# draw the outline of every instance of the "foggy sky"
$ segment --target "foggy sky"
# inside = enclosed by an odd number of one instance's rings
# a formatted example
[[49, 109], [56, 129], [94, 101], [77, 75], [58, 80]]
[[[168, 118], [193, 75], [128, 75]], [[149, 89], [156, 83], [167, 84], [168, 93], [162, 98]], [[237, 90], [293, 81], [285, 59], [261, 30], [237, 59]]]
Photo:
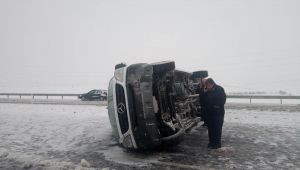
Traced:
[[35, 0], [0, 0], [0, 92], [73, 92], [80, 93], [95, 88], [107, 88], [109, 79], [113, 76], [114, 65], [121, 62], [129, 64], [144, 62], [154, 62], [164, 60], [174, 60], [177, 67], [188, 71], [203, 70], [208, 70], [210, 76], [214, 78], [216, 82], [224, 86], [226, 91], [273, 91], [284, 90], [294, 94], [300, 94], [300, 0], [162, 0], [158, 1], [134, 0]]

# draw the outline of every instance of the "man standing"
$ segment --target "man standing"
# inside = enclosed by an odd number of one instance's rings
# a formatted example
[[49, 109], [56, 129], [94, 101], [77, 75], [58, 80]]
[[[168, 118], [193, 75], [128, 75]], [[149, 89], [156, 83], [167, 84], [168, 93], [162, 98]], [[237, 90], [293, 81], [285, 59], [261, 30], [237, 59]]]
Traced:
[[209, 141], [208, 148], [212, 149], [216, 149], [221, 147], [222, 126], [223, 126], [225, 110], [224, 107], [226, 100], [226, 95], [224, 89], [220, 86], [215, 83], [213, 79], [209, 78], [205, 81], [205, 83], [207, 90], [206, 94], [204, 96], [204, 104], [206, 109], [207, 115], [207, 121], [208, 129]]

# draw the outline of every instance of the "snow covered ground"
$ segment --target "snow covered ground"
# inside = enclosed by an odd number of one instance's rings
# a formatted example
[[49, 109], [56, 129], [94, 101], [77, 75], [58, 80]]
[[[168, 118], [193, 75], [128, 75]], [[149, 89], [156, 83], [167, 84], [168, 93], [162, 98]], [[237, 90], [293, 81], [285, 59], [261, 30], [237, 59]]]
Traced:
[[207, 150], [207, 132], [205, 128], [198, 126], [185, 136], [185, 140], [175, 147], [169, 148], [163, 148], [149, 152], [132, 152], [120, 147], [112, 137], [106, 106], [84, 105], [12, 104], [0, 103], [0, 169], [95, 169], [99, 168], [120, 169], [169, 169], [205, 169], [209, 168], [218, 169], [300, 169], [300, 113], [298, 105], [250, 105], [231, 104], [227, 106], [223, 134], [223, 148], [218, 150]]

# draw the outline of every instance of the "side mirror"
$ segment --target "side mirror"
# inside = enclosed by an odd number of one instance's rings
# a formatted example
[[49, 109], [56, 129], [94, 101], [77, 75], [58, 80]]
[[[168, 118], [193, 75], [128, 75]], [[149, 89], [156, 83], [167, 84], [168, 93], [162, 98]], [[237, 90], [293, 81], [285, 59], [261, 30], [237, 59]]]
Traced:
[[116, 65], [115, 66], [115, 70], [123, 67], [126, 67], [126, 63], [120, 63]]

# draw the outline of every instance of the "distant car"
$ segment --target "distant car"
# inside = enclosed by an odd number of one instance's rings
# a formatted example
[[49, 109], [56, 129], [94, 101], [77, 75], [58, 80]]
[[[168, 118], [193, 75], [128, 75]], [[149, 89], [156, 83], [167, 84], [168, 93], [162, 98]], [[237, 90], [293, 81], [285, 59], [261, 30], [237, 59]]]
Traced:
[[84, 101], [87, 100], [98, 100], [102, 101], [107, 100], [107, 90], [99, 90], [95, 89], [93, 90], [92, 90], [87, 93], [82, 94], [78, 96], [78, 98]]
[[172, 61], [167, 61], [151, 64], [141, 63], [128, 66], [121, 64], [116, 65], [115, 69], [114, 76], [109, 82], [108, 95], [108, 112], [110, 121], [114, 134], [117, 138], [120, 144], [127, 148], [138, 149], [149, 149], [154, 148], [162, 144], [175, 144], [180, 141], [187, 130], [189, 130], [198, 123], [202, 119], [197, 115], [201, 115], [199, 105], [199, 94], [196, 88], [199, 80], [208, 76], [207, 71], [188, 72], [175, 69], [175, 63]]

